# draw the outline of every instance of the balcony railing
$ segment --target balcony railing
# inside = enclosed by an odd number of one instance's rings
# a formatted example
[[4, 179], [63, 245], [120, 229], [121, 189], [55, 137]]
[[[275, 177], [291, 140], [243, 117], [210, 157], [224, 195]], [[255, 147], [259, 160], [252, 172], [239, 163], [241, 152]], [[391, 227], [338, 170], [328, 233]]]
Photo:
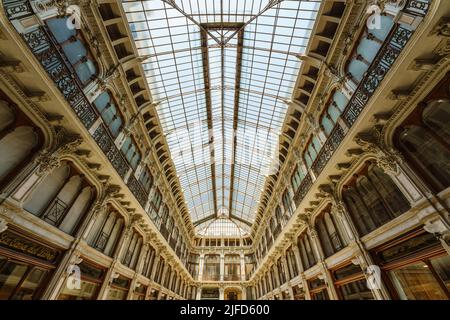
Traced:
[[109, 234], [105, 233], [106, 232], [101, 232], [101, 233], [98, 238], [94, 247], [99, 250], [102, 251], [104, 250], [109, 239]]
[[303, 199], [304, 198], [311, 187], [312, 185], [312, 179], [309, 173], [307, 174], [306, 174], [304, 178], [300, 184], [294, 196], [294, 203], [295, 203], [297, 207]]
[[56, 197], [44, 214], [42, 219], [53, 225], [58, 226], [61, 221], [65, 215], [68, 208], [68, 205], [63, 201], [57, 197]]
[[[413, 32], [400, 24], [396, 24], [393, 28], [371, 64], [344, 110], [341, 117], [348, 128], [351, 128], [384, 78], [411, 37]], [[311, 168], [316, 176], [320, 174], [330, 159], [345, 137], [345, 132], [340, 122], [338, 121], [314, 161]], [[430, 0], [409, 0], [405, 6], [404, 11], [417, 16], [424, 16], [428, 11]], [[294, 201], [297, 207], [304, 198], [312, 185], [312, 181], [311, 177], [308, 173], [303, 179], [295, 193], [294, 197]]]
[[[45, 25], [41, 25], [31, 31], [20, 34], [31, 51], [47, 73], [85, 127], [89, 130], [100, 116], [95, 107], [90, 103], [83, 90], [83, 86], [78, 78], [75, 70], [51, 33]], [[121, 178], [124, 178], [131, 168], [127, 161], [115, 144], [113, 138], [102, 122], [93, 133], [93, 138], [104, 153]], [[29, 1], [21, 0], [4, 0], [5, 11], [10, 21], [35, 15]], [[139, 203], [144, 207], [148, 198], [148, 194], [145, 190], [140, 182], [132, 174], [129, 179], [127, 185]]]

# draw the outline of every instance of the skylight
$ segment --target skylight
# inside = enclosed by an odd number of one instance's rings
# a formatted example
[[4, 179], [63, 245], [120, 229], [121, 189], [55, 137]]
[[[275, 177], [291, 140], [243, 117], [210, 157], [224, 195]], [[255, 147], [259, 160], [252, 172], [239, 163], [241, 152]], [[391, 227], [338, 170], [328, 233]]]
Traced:
[[276, 169], [278, 138], [299, 70], [300, 62], [297, 56], [305, 52], [320, 5], [321, 0], [152, 0], [148, 1], [122, 1], [139, 55], [145, 58], [143, 66], [153, 99], [157, 104], [157, 110], [194, 226], [199, 231], [215, 220], [218, 225], [229, 225], [218, 219], [221, 208], [225, 208], [229, 215], [228, 221], [238, 229], [236, 233], [247, 232], [254, 221], [259, 200], [266, 176]]

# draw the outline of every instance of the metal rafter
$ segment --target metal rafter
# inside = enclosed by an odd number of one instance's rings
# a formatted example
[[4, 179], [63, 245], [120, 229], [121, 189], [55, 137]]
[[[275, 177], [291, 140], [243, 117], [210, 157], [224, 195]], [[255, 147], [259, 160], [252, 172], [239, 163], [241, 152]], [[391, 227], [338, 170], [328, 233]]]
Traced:
[[218, 210], [217, 203], [216, 173], [215, 162], [214, 138], [213, 134], [212, 119], [211, 100], [210, 87], [210, 78], [209, 65], [208, 48], [207, 43], [209, 34], [206, 28], [202, 27], [201, 32], [202, 54], [203, 66], [203, 74], [205, 89], [206, 106], [207, 116], [208, 135], [210, 158], [211, 159], [210, 166], [212, 182], [212, 186], [214, 211], [217, 215]]
[[233, 138], [231, 172], [230, 184], [229, 211], [231, 216], [233, 203], [234, 177], [235, 170], [236, 152], [237, 138], [236, 134], [238, 122], [239, 101], [240, 91], [241, 74], [242, 68], [242, 54], [243, 38], [244, 30], [241, 26], [238, 33], [237, 54], [236, 74], [235, 81], [234, 111], [233, 128]]
[[201, 31], [205, 32], [219, 44], [221, 44], [221, 41], [214, 36], [192, 17], [192, 15], [186, 13], [183, 9], [178, 6], [174, 0], [160, 0], [163, 2], [169, 5], [175, 9], [179, 12], [189, 20], [193, 23], [197, 25], [201, 30]]
[[243, 24], [240, 29], [235, 32], [226, 39], [223, 43], [223, 45], [225, 45], [237, 34], [244, 31], [245, 27], [255, 20], [256, 19], [263, 14], [268, 10], [284, 1], [285, 0], [271, 0], [264, 8], [255, 15], [251, 17], [248, 21]]

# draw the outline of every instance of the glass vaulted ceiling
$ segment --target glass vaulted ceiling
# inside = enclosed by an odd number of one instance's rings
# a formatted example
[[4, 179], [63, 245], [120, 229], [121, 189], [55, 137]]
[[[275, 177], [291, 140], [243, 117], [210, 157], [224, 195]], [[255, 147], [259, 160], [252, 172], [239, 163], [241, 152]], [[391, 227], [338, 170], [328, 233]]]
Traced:
[[147, 1], [122, 1], [139, 55], [145, 58], [143, 65], [153, 100], [157, 105], [157, 110], [193, 222], [199, 235], [218, 236], [246, 236], [254, 220], [265, 177], [276, 168], [278, 138], [299, 70], [300, 62], [296, 56], [305, 52], [320, 5], [321, 0], [151, 0]]

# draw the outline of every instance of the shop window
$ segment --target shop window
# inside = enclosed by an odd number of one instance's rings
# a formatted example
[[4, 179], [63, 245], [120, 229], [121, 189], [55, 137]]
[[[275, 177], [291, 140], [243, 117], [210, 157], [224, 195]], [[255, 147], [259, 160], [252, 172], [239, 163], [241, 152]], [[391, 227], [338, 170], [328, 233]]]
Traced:
[[341, 300], [373, 300], [374, 298], [370, 290], [367, 285], [367, 282], [361, 269], [359, 265], [355, 265], [350, 263], [336, 270], [332, 270], [332, 275], [334, 279], [334, 283], [339, 295]]
[[450, 258], [446, 253], [439, 240], [432, 234], [426, 232], [421, 229], [417, 229], [394, 240], [385, 245], [375, 249], [374, 250], [375, 261], [387, 275], [386, 280], [394, 298], [405, 300], [446, 300], [450, 299], [449, 283], [450, 265]]
[[110, 300], [126, 300], [129, 289], [130, 284], [130, 280], [122, 276], [116, 277], [118, 278], [113, 279], [110, 287], [108, 290], [108, 294], [107, 299]]
[[139, 283], [139, 285], [135, 288], [133, 296], [133, 300], [145, 300], [146, 290], [147, 292], [147, 286], [145, 286]]
[[85, 261], [84, 261], [77, 266], [80, 268], [81, 276], [81, 285], [80, 289], [73, 288], [73, 289], [68, 286], [64, 286], [57, 300], [94, 300], [96, 299], [103, 281], [106, 271], [99, 267]]
[[43, 285], [49, 274], [49, 270], [47, 270], [14, 260], [15, 259], [10, 259], [0, 254], [0, 300], [31, 300], [36, 298], [36, 294], [39, 288]]
[[311, 298], [311, 300], [330, 300], [328, 293], [327, 287], [324, 281], [324, 280], [318, 278], [314, 278], [316, 279], [308, 280], [308, 284]]

